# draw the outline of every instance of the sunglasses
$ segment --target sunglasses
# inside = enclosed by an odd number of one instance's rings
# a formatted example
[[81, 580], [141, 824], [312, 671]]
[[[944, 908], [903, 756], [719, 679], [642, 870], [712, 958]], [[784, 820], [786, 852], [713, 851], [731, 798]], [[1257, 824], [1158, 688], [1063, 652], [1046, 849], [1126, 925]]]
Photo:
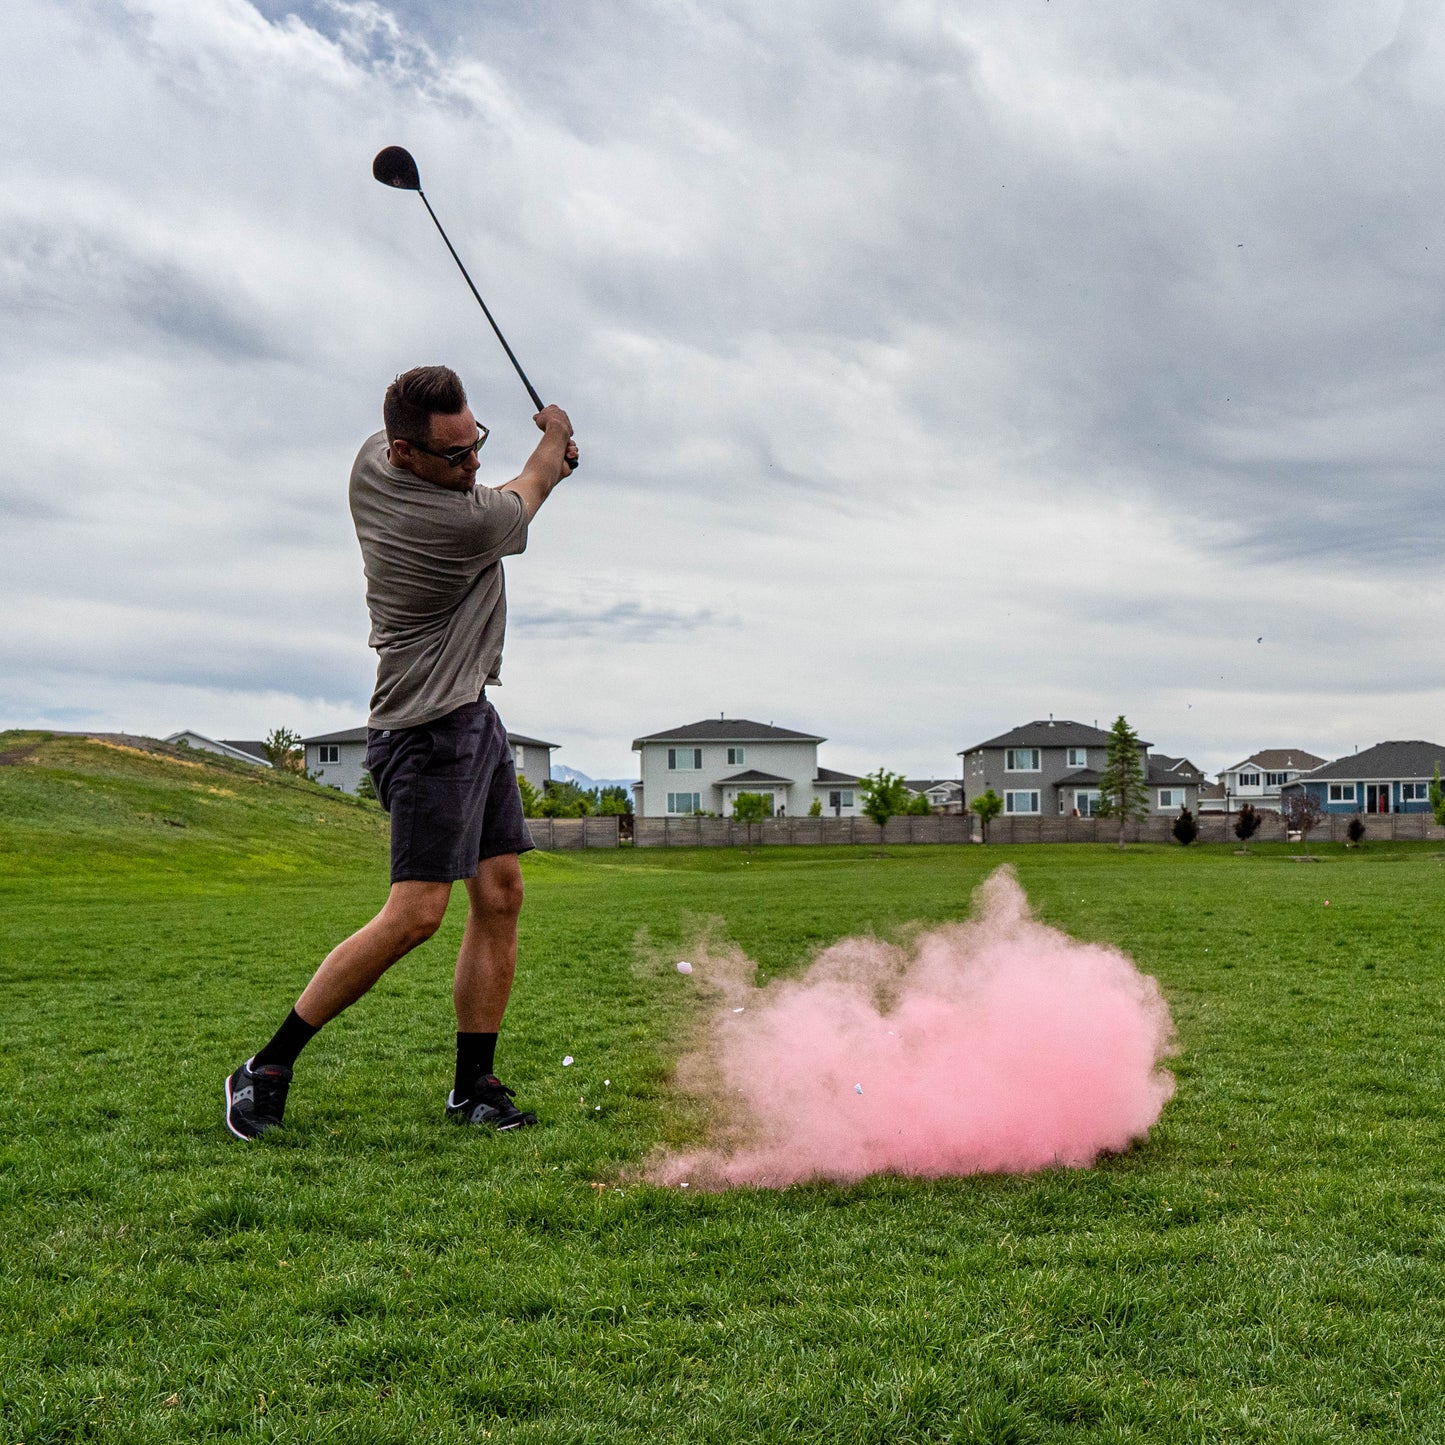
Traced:
[[412, 449], [445, 461], [452, 467], [461, 466], [468, 455], [476, 455], [485, 443], [489, 434], [489, 429], [478, 422], [478, 436], [474, 442], [466, 446], [448, 451], [439, 451], [411, 442]]

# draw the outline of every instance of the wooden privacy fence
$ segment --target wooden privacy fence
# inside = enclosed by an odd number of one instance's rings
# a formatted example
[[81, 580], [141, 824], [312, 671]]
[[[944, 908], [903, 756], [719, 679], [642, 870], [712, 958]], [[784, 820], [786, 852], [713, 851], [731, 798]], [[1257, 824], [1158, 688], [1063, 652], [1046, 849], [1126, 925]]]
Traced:
[[[975, 816], [893, 816], [882, 829], [867, 818], [773, 818], [749, 825], [728, 818], [676, 817], [631, 819], [636, 847], [713, 847], [837, 845], [961, 844], [982, 842], [979, 822]], [[1084, 842], [1107, 843], [1118, 841], [1118, 823], [1105, 818], [1000, 816], [989, 826], [988, 844]], [[580, 818], [533, 818], [526, 821], [537, 848], [552, 851], [619, 847], [622, 820], [614, 816]], [[1445, 841], [1445, 832], [1428, 813], [1365, 815], [1366, 841], [1407, 840]], [[1157, 815], [1125, 825], [1127, 842], [1170, 842], [1174, 815]], [[1236, 816], [1207, 815], [1197, 818], [1200, 842], [1233, 842]], [[1332, 814], [1310, 833], [1311, 841], [1345, 841], [1352, 815]], [[1265, 813], [1252, 842], [1289, 842], [1279, 816]]]
[[619, 819], [616, 815], [579, 818], [528, 818], [527, 826], [537, 849], [549, 851], [573, 850], [591, 848], [617, 848], [620, 840]]
[[[1105, 818], [1000, 816], [988, 826], [988, 843], [1116, 842], [1119, 836], [1119, 822]], [[1445, 830], [1435, 824], [1432, 813], [1365, 815], [1366, 840], [1445, 840]], [[1160, 814], [1126, 824], [1124, 835], [1127, 842], [1170, 842], [1175, 815]], [[1238, 815], [1196, 815], [1199, 842], [1236, 842], [1234, 828]], [[1310, 833], [1311, 841], [1345, 841], [1352, 815], [1330, 814]], [[1260, 826], [1250, 842], [1289, 842], [1282, 820], [1275, 813], [1260, 813]], [[980, 828], [973, 819], [975, 839]]]
[[727, 818], [682, 817], [637, 818], [634, 823], [634, 842], [637, 847], [713, 847], [842, 844], [961, 843], [969, 842], [963, 816], [893, 816], [882, 829], [865, 817], [830, 818], [790, 817], [768, 819], [750, 825]]

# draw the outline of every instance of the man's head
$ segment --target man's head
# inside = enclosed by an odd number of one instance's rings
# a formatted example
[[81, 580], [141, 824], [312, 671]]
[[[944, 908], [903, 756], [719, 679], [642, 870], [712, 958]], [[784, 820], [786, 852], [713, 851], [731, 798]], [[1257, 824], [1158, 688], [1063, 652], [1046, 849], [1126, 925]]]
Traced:
[[433, 484], [455, 490], [470, 490], [478, 466], [477, 451], [487, 435], [478, 425], [468, 405], [462, 382], [455, 372], [444, 366], [417, 367], [397, 377], [385, 393], [383, 413], [391, 463]]

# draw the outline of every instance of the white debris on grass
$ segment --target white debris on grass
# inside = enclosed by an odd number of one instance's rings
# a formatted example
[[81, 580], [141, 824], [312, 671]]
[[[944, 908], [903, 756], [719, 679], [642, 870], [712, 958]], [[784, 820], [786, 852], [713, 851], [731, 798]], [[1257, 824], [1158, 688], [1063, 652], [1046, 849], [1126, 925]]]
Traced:
[[562, 1067], [568, 1067], [572, 1066], [574, 1062], [574, 1058], [570, 1054], [565, 1056], [562, 1062]]
[[678, 973], [686, 975], [691, 974], [693, 970], [690, 962], [684, 961], [679, 961], [676, 965], [676, 969]]

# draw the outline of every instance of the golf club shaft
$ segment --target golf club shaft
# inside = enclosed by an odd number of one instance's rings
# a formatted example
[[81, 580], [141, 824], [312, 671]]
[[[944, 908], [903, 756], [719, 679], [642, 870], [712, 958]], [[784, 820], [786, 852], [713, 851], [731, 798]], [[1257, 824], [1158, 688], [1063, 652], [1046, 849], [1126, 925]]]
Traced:
[[425, 195], [418, 185], [417, 192], [421, 197], [438, 231], [477, 301], [526, 389], [538, 412], [543, 411], [543, 403], [520, 365], [487, 306], [477, 289]]

